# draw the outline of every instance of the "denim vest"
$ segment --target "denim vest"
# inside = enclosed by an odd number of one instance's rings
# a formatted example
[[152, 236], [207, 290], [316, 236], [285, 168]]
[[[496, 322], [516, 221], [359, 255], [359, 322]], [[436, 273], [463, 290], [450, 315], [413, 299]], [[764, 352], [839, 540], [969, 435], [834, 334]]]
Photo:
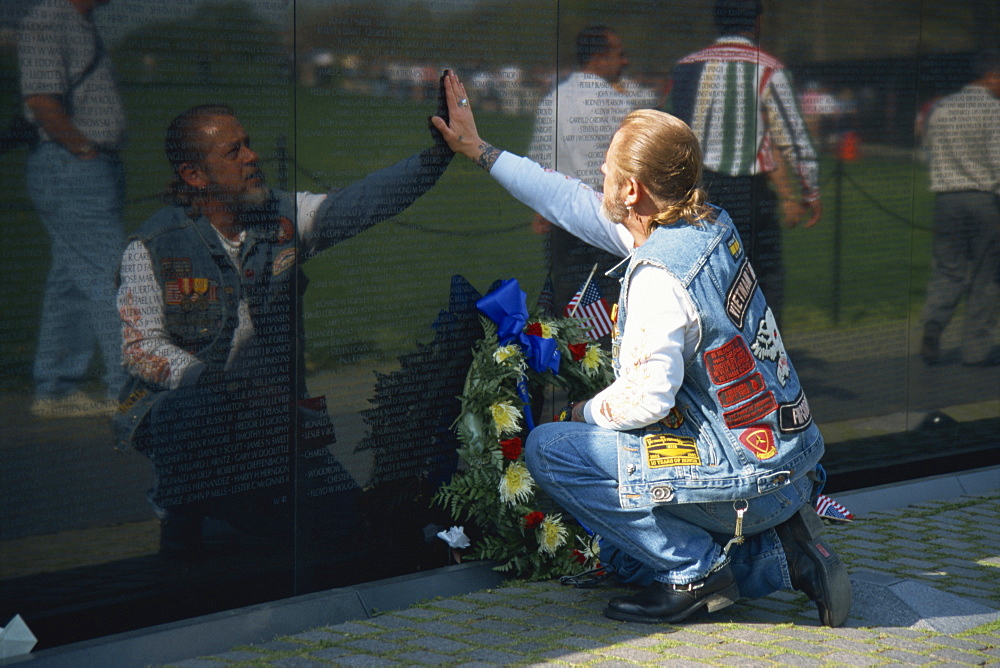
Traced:
[[[272, 385], [289, 387], [289, 400], [305, 397], [302, 351], [301, 297], [308, 281], [300, 267], [295, 228], [295, 194], [273, 191], [270, 200], [248, 220], [239, 269], [233, 264], [212, 225], [203, 215], [194, 220], [182, 207], [167, 207], [154, 214], [134, 236], [146, 246], [163, 298], [166, 331], [171, 341], [210, 366], [225, 366], [239, 319], [240, 299], [246, 299], [254, 326], [253, 336], [241, 347], [239, 367], [229, 370], [247, 377], [267, 378]], [[114, 418], [119, 448], [129, 445], [142, 421], [164, 390], [131, 375], [121, 394], [121, 404]]]
[[[675, 406], [666, 418], [647, 427], [619, 433], [619, 490], [622, 507], [641, 507], [657, 504], [701, 503], [754, 498], [773, 491], [814, 470], [824, 451], [823, 438], [813, 421], [797, 375], [785, 352], [777, 328], [729, 215], [718, 209], [716, 222], [691, 224], [684, 221], [658, 228], [632, 255], [624, 271], [621, 295], [626, 296], [633, 273], [642, 263], [666, 269], [686, 289], [700, 318], [701, 334], [696, 354], [686, 363], [683, 383], [676, 395]], [[627, 326], [627, 298], [619, 303], [613, 348], [615, 372], [619, 374], [621, 333]]]

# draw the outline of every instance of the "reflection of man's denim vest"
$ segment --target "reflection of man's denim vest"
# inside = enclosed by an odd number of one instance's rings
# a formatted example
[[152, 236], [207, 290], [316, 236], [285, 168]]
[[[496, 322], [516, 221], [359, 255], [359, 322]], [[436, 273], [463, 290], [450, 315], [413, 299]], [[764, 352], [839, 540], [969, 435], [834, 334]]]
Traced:
[[[813, 470], [824, 452], [823, 439], [813, 420], [796, 374], [786, 355], [781, 338], [729, 216], [720, 209], [716, 222], [694, 225], [684, 222], [658, 229], [636, 250], [624, 272], [622, 295], [627, 295], [632, 273], [643, 262], [666, 269], [686, 288], [701, 320], [701, 339], [695, 356], [686, 365], [683, 384], [677, 393], [675, 407], [666, 418], [648, 427], [620, 434], [619, 473], [621, 502], [624, 507], [639, 507], [659, 503], [692, 503], [747, 499], [768, 493]], [[621, 333], [627, 325], [626, 299], [621, 299], [614, 346], [616, 373], [620, 372], [617, 352]]]
[[[295, 229], [295, 194], [275, 192], [265, 207], [249, 221], [238, 270], [231, 261], [212, 225], [203, 216], [192, 220], [180, 206], [161, 209], [142, 226], [137, 235], [146, 247], [163, 297], [166, 333], [172, 342], [211, 366], [224, 366], [230, 354], [241, 298], [247, 301], [255, 333], [240, 349], [240, 366], [229, 371], [290, 389], [289, 399], [304, 397], [305, 389], [297, 352], [303, 350], [300, 339], [303, 332], [299, 302], [307, 281], [299, 266]], [[122, 401], [115, 420], [119, 446], [127, 446], [162, 390], [131, 376], [121, 395]]]

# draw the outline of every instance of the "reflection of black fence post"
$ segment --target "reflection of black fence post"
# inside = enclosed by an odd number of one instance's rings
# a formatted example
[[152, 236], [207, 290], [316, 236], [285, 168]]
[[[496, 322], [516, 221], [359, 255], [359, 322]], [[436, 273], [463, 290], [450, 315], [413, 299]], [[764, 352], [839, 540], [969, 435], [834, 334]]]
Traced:
[[835, 161], [834, 175], [835, 187], [834, 208], [835, 206], [834, 221], [833, 259], [832, 276], [833, 283], [832, 290], [832, 305], [834, 324], [839, 326], [841, 317], [841, 276], [842, 224], [842, 188], [844, 173], [844, 162], [838, 156]]
[[276, 153], [277, 163], [277, 178], [280, 190], [288, 190], [288, 166], [287, 143], [287, 138], [285, 134], [280, 134], [277, 139]]

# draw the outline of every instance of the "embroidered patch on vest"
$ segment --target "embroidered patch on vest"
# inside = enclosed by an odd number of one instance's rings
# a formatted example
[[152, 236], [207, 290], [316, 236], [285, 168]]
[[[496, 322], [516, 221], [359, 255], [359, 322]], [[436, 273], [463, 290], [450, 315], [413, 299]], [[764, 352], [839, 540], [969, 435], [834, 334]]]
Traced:
[[280, 229], [277, 238], [278, 243], [284, 243], [292, 239], [295, 234], [295, 228], [293, 223], [287, 217], [281, 217], [279, 220]]
[[804, 430], [810, 426], [813, 420], [808, 402], [803, 392], [800, 391], [798, 396], [791, 404], [782, 404], [779, 408], [779, 429], [783, 432], [792, 433]]
[[725, 303], [726, 312], [729, 318], [738, 329], [743, 328], [747, 311], [753, 295], [758, 285], [758, 280], [749, 261], [744, 260], [740, 266], [734, 279], [727, 292]]
[[736, 336], [729, 342], [717, 348], [704, 352], [704, 358], [709, 378], [717, 385], [725, 385], [753, 371], [755, 367], [755, 362], [744, 339], [740, 336]]
[[782, 339], [771, 309], [767, 308], [764, 315], [758, 325], [756, 336], [751, 346], [754, 355], [761, 360], [768, 360], [776, 363], [775, 373], [780, 384], [783, 388], [790, 376], [790, 366]]
[[701, 466], [701, 460], [696, 445], [696, 439], [667, 434], [653, 434], [644, 436], [644, 444], [646, 448], [647, 462], [649, 469], [680, 466]]
[[760, 460], [766, 460], [772, 458], [777, 455], [777, 450], [773, 432], [769, 426], [765, 425], [756, 425], [743, 431], [738, 440], [745, 446]]
[[745, 405], [737, 409], [723, 413], [723, 417], [727, 426], [731, 429], [741, 428], [757, 422], [778, 409], [778, 405], [772, 392], [767, 392]]
[[678, 408], [674, 407], [669, 412], [667, 416], [661, 419], [661, 423], [671, 429], [678, 429], [684, 424], [684, 415]]
[[765, 383], [760, 373], [754, 373], [754, 374], [734, 384], [718, 390], [718, 397], [720, 405], [727, 408], [747, 400], [765, 390]]
[[295, 264], [297, 256], [297, 248], [288, 248], [277, 255], [272, 264], [272, 275], [277, 276]]
[[734, 260], [738, 261], [743, 255], [743, 249], [740, 240], [737, 235], [733, 234], [727, 239], [726, 244], [729, 251]]

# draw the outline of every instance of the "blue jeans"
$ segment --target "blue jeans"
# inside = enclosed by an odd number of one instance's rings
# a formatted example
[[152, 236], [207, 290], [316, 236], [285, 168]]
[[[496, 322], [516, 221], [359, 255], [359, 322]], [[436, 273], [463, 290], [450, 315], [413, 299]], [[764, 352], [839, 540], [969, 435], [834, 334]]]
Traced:
[[[568, 422], [542, 424], [529, 434], [526, 444], [526, 462], [538, 485], [579, 522], [601, 537], [602, 562], [607, 562], [628, 582], [647, 584], [653, 580], [682, 585], [705, 578], [723, 559], [722, 548], [734, 534], [736, 515], [733, 501], [702, 504], [659, 505], [645, 508], [621, 508], [618, 492], [618, 439], [634, 439], [640, 444], [641, 432], [619, 432], [588, 424]], [[766, 495], [749, 499], [743, 521], [744, 543], [730, 548], [731, 564], [743, 597], [757, 598], [781, 589], [792, 589], [783, 547], [773, 527], [790, 518], [812, 496], [813, 484], [804, 471], [793, 483]]]
[[55, 143], [43, 142], [29, 155], [26, 176], [27, 190], [36, 211], [51, 239], [51, 263], [46, 282], [34, 370], [35, 391], [38, 398], [54, 398], [73, 393], [86, 373], [95, 350], [100, 349], [104, 368], [103, 377], [106, 396], [114, 399], [124, 379], [121, 363], [121, 327], [116, 305], [115, 275], [125, 245], [121, 219], [124, 202], [124, 175], [121, 163], [116, 156], [102, 154], [93, 160], [80, 160]]

